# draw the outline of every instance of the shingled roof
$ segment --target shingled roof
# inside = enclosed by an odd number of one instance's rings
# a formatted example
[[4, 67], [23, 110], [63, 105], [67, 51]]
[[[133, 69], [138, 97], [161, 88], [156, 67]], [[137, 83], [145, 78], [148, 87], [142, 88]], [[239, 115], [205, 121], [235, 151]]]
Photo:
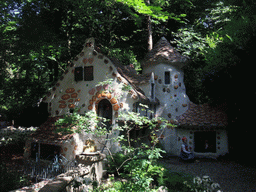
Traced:
[[228, 125], [227, 115], [222, 107], [213, 107], [208, 104], [198, 105], [195, 104], [191, 102], [190, 101], [188, 110], [184, 113], [176, 118], [177, 121], [176, 124], [182, 126], [195, 126], [193, 127], [200, 126], [205, 126], [224, 127]]
[[63, 141], [71, 139], [73, 136], [73, 134], [67, 134], [65, 135], [61, 133], [56, 133], [54, 132], [56, 129], [55, 123], [58, 122], [56, 121], [62, 117], [48, 117], [47, 121], [40, 126], [36, 131], [36, 132], [31, 135], [32, 140], [36, 142], [40, 142], [51, 143], [62, 143]]
[[149, 82], [151, 78], [151, 74], [153, 73], [141, 74], [137, 74], [137, 71], [132, 67], [128, 65], [124, 66], [126, 65], [119, 64], [121, 63], [115, 58], [111, 58], [111, 60], [117, 69], [118, 73], [123, 77], [129, 82], [140, 97], [141, 98], [144, 100], [149, 100], [145, 95], [144, 91], [140, 88], [139, 87], [140, 83], [141, 84], [149, 83]]
[[156, 44], [152, 50], [148, 52], [146, 56], [142, 65], [149, 65], [159, 63], [161, 62], [175, 64], [179, 63], [179, 65], [183, 65], [180, 63], [184, 63], [188, 61], [188, 58], [183, 56], [171, 46], [171, 45], [167, 40], [165, 37], [162, 37]]

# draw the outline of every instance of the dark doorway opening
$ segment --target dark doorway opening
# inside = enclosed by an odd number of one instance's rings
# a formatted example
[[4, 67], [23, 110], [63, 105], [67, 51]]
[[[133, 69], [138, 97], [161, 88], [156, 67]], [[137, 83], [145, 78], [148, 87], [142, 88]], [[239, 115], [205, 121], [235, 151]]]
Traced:
[[99, 126], [104, 126], [104, 123], [107, 129], [108, 130], [109, 130], [111, 125], [112, 125], [112, 112], [113, 114], [112, 108], [112, 104], [106, 99], [104, 99], [100, 101], [98, 105], [97, 115], [100, 117], [102, 117], [106, 119], [108, 121], [104, 122], [100, 122]]
[[[48, 160], [52, 160], [53, 159], [55, 155], [59, 155], [61, 150], [61, 146], [56, 145], [44, 144], [40, 143], [40, 147], [39, 148], [39, 143], [32, 143], [31, 146], [31, 158], [32, 158], [36, 159], [37, 155], [39, 158], [39, 153], [40, 155], [40, 159]], [[40, 149], [40, 152], [39, 151]]]
[[205, 131], [203, 132], [196, 132], [195, 131], [194, 136], [195, 152], [205, 153], [209, 152], [216, 153], [216, 132], [214, 131]]

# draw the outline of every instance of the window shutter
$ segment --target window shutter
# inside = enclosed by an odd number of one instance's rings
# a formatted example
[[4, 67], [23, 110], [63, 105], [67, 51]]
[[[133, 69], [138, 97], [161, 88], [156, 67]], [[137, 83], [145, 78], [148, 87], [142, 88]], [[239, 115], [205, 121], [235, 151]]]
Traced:
[[75, 81], [82, 81], [83, 79], [83, 67], [77, 67], [76, 66], [74, 75], [75, 77]]
[[93, 76], [93, 66], [87, 66], [89, 67], [84, 67], [84, 81], [93, 81], [94, 77]]

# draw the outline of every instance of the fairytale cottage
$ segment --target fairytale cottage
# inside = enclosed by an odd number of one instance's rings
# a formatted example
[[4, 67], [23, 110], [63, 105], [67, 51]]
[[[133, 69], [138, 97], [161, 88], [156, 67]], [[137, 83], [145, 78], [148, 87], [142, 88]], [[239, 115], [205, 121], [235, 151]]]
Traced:
[[[199, 156], [211, 156], [215, 157], [228, 153], [227, 133], [225, 128], [227, 125], [227, 115], [219, 108], [212, 108], [209, 104], [199, 105], [193, 104], [188, 98], [183, 80], [184, 76], [182, 68], [188, 62], [187, 59], [177, 52], [163, 36], [152, 50], [147, 54], [142, 65], [143, 73], [138, 75], [132, 66], [124, 66], [113, 58], [109, 58], [95, 50], [95, 43], [93, 38], [87, 39], [81, 52], [67, 68], [63, 75], [43, 100], [48, 104], [48, 111], [50, 115], [48, 119], [26, 143], [25, 157], [34, 156], [40, 142], [40, 156], [46, 156], [57, 151], [71, 161], [77, 155], [82, 153], [84, 144], [89, 139], [95, 140], [98, 151], [103, 151], [105, 143], [114, 152], [120, 151], [120, 143], [105, 142], [106, 137], [99, 138], [95, 139], [92, 135], [80, 134], [71, 134], [67, 135], [57, 134], [53, 132], [55, 128], [54, 124], [61, 115], [72, 113], [75, 107], [79, 113], [84, 114], [85, 112], [92, 111], [110, 120], [112, 130], [115, 130], [116, 123], [116, 119], [121, 112], [131, 111], [138, 112], [142, 115], [151, 118], [154, 116], [161, 116], [178, 126], [174, 128], [166, 128], [161, 137], [161, 144], [168, 153], [174, 155], [179, 155], [182, 137], [187, 136], [190, 148]], [[143, 110], [139, 103], [148, 105], [153, 114], [148, 112], [148, 110]], [[99, 85], [99, 82], [106, 81], [113, 78], [112, 84]], [[121, 88], [124, 85], [132, 87], [128, 92], [124, 92]], [[107, 137], [114, 137], [118, 135], [119, 131], [115, 131]], [[144, 134], [137, 132], [138, 136]]]
[[142, 66], [143, 68], [143, 73], [154, 72], [154, 77], [156, 98], [158, 98], [160, 102], [157, 108], [157, 115], [165, 118], [178, 126], [174, 129], [166, 129], [163, 135], [162, 143], [167, 153], [179, 155], [181, 143], [182, 143], [181, 138], [185, 136], [188, 140], [189, 147], [194, 151], [196, 156], [204, 156], [217, 157], [228, 153], [228, 141], [226, 128], [227, 124], [227, 116], [222, 107], [211, 107], [209, 104], [197, 105], [191, 102], [186, 94], [185, 86], [183, 81], [184, 77], [182, 67], [186, 65], [187, 59], [178, 53], [163, 36], [155, 46], [146, 56]]

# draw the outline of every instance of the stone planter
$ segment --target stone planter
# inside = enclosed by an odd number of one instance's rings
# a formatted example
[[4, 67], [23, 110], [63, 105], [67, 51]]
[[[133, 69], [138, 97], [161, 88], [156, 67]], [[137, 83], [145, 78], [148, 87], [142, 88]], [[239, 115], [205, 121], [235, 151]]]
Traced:
[[90, 168], [90, 177], [92, 180], [96, 180], [99, 182], [100, 182], [102, 177], [104, 173], [104, 169], [103, 171], [104, 165], [103, 166], [104, 161], [103, 160], [105, 159], [106, 155], [99, 152], [93, 152], [85, 153], [85, 152], [79, 155], [76, 155], [76, 159], [78, 163], [79, 164], [77, 165], [82, 164], [85, 166], [91, 167]]

